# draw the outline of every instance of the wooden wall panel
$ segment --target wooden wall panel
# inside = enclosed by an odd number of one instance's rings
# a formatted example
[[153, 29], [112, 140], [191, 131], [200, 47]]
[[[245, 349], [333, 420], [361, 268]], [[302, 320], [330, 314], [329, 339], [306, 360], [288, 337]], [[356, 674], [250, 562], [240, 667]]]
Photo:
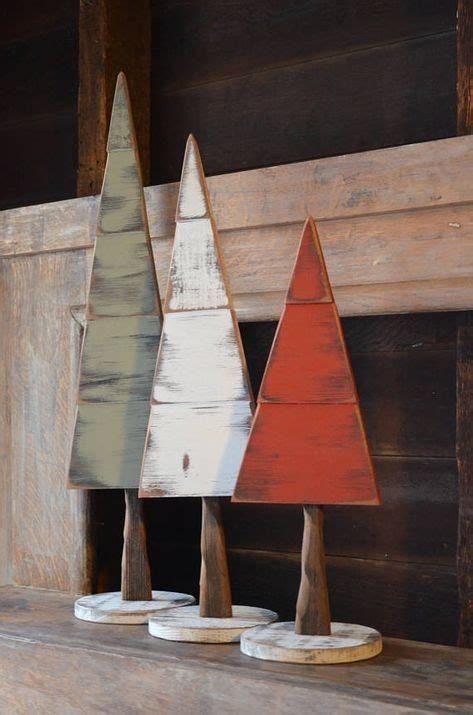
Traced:
[[11, 430], [9, 447], [12, 501], [12, 578], [14, 583], [68, 591], [80, 591], [85, 587], [86, 529], [83, 495], [65, 490], [74, 414], [80, 335], [80, 327], [72, 316], [70, 306], [85, 301], [86, 258], [84, 252], [72, 253], [57, 253], [27, 259], [15, 259], [3, 264], [5, 292], [10, 306], [9, 330], [3, 337], [9, 348], [9, 407]]
[[[303, 221], [308, 211], [316, 217], [334, 291], [341, 313], [347, 315], [470, 308], [473, 303], [470, 237], [473, 223], [471, 181], [473, 142], [471, 136], [226, 175], [209, 179], [209, 186], [238, 317], [242, 321], [274, 319], [279, 316]], [[91, 247], [96, 215], [96, 200], [88, 197], [80, 200], [3, 212], [0, 217], [5, 240], [0, 250], [6, 256], [42, 251]], [[177, 186], [173, 184], [148, 188], [146, 198], [160, 284], [165, 284], [170, 259]], [[453, 240], [457, 250], [451, 250]]]
[[186, 87], [306, 61], [423, 36], [455, 30], [456, 0], [378, 0], [374, 3], [360, 0], [294, 0], [289, 4], [284, 0], [262, 0], [257, 3], [247, 0], [222, 5], [220, 0], [184, 3], [179, 0], [155, 0], [152, 4], [153, 68], [155, 83], [162, 89], [168, 90], [178, 87]]
[[2, 98], [0, 102], [0, 143], [2, 147], [2, 173], [0, 177], [0, 208], [23, 205], [34, 202], [58, 200], [75, 194], [77, 86], [78, 82], [77, 63], [78, 44], [77, 27], [78, 17], [77, 4], [71, 0], [50, 0], [37, 4], [23, 1], [9, 5], [3, 14], [0, 32], [0, 80], [2, 88]]
[[455, 134], [456, 119], [455, 110], [456, 35], [454, 31], [337, 55], [168, 91], [160, 91], [159, 80], [152, 84], [153, 123], [152, 183], [172, 181], [178, 179], [186, 135], [192, 131], [201, 146], [207, 173], [212, 174], [284, 163], [447, 137]]
[[5, 338], [10, 333], [10, 314], [11, 304], [8, 298], [6, 279], [6, 267], [4, 262], [0, 260], [0, 303], [2, 307], [0, 313], [0, 334], [2, 338], [2, 347], [0, 365], [0, 488], [2, 496], [0, 500], [0, 584], [11, 583], [11, 518], [12, 514], [10, 456], [10, 421], [9, 398], [9, 373], [11, 352]]

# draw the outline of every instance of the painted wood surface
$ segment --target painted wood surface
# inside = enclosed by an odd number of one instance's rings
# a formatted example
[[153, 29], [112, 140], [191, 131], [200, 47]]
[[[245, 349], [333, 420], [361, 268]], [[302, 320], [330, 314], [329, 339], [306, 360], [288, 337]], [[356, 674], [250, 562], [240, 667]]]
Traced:
[[[235, 501], [318, 504], [354, 503], [359, 504], [377, 504], [379, 500], [375, 478], [367, 444], [350, 366], [335, 303], [326, 301], [331, 298], [328, 278], [314, 222], [310, 217], [305, 224], [288, 294], [290, 302], [285, 307], [268, 360], [258, 399], [258, 406], [233, 497]], [[314, 277], [312, 287], [309, 280], [312, 272]]]
[[187, 143], [176, 215], [176, 234], [164, 310], [165, 315], [153, 389], [148, 435], [143, 462], [140, 492], [141, 496], [194, 496], [211, 497], [228, 495], [232, 493], [252, 419], [252, 396], [239, 331], [227, 293], [216, 231], [197, 144], [191, 135]]
[[473, 134], [473, 5], [471, 0], [458, 0], [457, 11], [457, 129], [459, 134]]
[[[341, 315], [350, 315], [468, 309], [473, 307], [471, 233], [473, 229], [472, 136], [455, 138], [218, 176], [209, 179], [209, 190], [221, 236], [223, 254], [238, 320], [275, 320], [280, 316], [303, 222], [308, 212], [315, 216], [334, 294]], [[0, 212], [0, 224], [4, 238], [0, 252], [4, 256], [93, 247], [98, 200], [88, 197], [74, 200]], [[170, 263], [178, 184], [151, 187], [146, 190], [147, 208], [160, 284], [165, 285]]]
[[258, 627], [242, 635], [241, 644], [241, 651], [246, 655], [264, 660], [292, 663], [321, 664], [348, 663], [369, 659], [380, 654], [382, 650], [382, 640], [380, 634], [374, 629], [354, 624], [336, 623], [331, 623], [331, 635], [299, 635], [294, 630], [294, 622], [281, 622], [265, 627]]
[[161, 311], [147, 222], [136, 142], [126, 81], [122, 73], [118, 78], [109, 132], [107, 162], [97, 220], [97, 235], [86, 312], [87, 323], [82, 349], [76, 422], [69, 475], [69, 486], [87, 488], [138, 488], [140, 471], [149, 414], [149, 400], [161, 330]]

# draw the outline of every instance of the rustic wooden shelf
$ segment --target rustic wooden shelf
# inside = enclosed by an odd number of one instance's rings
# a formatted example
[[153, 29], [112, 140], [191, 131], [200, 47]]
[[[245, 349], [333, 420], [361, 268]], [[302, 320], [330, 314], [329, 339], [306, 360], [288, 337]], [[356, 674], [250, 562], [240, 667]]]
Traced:
[[383, 653], [371, 661], [347, 665], [312, 667], [257, 661], [244, 656], [236, 645], [203, 645], [166, 642], [150, 637], [145, 627], [98, 625], [76, 620], [73, 616], [73, 597], [56, 592], [7, 586], [0, 589], [0, 670], [2, 677], [0, 708], [2, 712], [137, 712], [186, 713], [207, 712], [246, 713], [256, 709], [258, 713], [323, 711], [342, 713], [473, 712], [472, 674], [473, 670], [473, 651], [386, 638]]

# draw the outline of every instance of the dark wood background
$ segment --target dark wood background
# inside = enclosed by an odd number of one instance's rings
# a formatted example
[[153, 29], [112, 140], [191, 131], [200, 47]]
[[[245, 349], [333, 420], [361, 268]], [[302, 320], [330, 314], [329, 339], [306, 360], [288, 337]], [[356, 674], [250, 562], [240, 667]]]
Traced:
[[[455, 2], [451, 0], [258, 0], [237, 2], [154, 0], [151, 7], [151, 184], [178, 179], [187, 134], [192, 131], [198, 139], [208, 175], [453, 136], [457, 124]], [[452, 644], [457, 642], [459, 615], [456, 562], [458, 507], [458, 480], [455, 456], [456, 327], [465, 320], [461, 313], [347, 319], [343, 320], [383, 499], [382, 507], [327, 508], [326, 531], [329, 585], [334, 618], [376, 626], [386, 635]], [[46, 0], [39, 5], [22, 0], [10, 8], [0, 36], [0, 144], [2, 151], [0, 209], [75, 196], [78, 163], [79, 3]], [[293, 617], [298, 584], [302, 515], [300, 507], [226, 505], [225, 514], [234, 602], [274, 608], [284, 617]], [[193, 500], [153, 500], [146, 503], [153, 577], [156, 587], [198, 593], [200, 504]], [[96, 492], [91, 495], [95, 550], [95, 589], [119, 587], [123, 496], [117, 492]], [[259, 383], [276, 325], [260, 323], [241, 326], [255, 392]], [[125, 27], [119, 43], [127, 42]]]

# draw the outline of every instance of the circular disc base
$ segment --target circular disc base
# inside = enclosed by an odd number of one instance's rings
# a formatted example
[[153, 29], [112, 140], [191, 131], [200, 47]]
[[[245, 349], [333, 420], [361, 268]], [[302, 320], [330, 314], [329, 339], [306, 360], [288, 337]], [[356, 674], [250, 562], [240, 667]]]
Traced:
[[149, 620], [149, 633], [156, 637], [168, 640], [207, 643], [223, 643], [238, 642], [243, 631], [253, 627], [271, 623], [277, 619], [277, 614], [269, 610], [253, 607], [233, 605], [233, 614], [232, 618], [208, 618], [199, 616], [199, 606], [189, 606], [157, 615]]
[[299, 635], [294, 632], [294, 622], [280, 622], [267, 626], [257, 627], [243, 634], [241, 640], [241, 651], [246, 655], [264, 660], [299, 663], [318, 664], [347, 663], [371, 658], [379, 654], [382, 650], [382, 639], [379, 632], [371, 628], [353, 624], [335, 623], [331, 624], [332, 635], [328, 636], [317, 636]]
[[195, 599], [191, 595], [164, 591], [152, 591], [152, 601], [123, 601], [120, 592], [103, 593], [81, 597], [75, 602], [74, 613], [76, 618], [91, 622], [117, 624], [144, 624], [148, 622], [149, 617], [164, 609], [170, 609], [194, 603]]

